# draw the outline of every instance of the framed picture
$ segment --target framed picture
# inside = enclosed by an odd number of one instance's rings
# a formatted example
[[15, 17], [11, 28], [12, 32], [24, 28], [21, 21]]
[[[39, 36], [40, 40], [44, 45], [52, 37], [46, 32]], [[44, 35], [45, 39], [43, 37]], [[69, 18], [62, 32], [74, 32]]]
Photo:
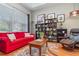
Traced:
[[59, 14], [57, 15], [58, 21], [59, 22], [64, 22], [65, 20], [65, 15], [63, 14]]
[[55, 13], [51, 13], [47, 15], [47, 19], [51, 19], [55, 18]]
[[45, 15], [46, 14], [41, 14], [37, 16], [37, 24], [44, 23]]

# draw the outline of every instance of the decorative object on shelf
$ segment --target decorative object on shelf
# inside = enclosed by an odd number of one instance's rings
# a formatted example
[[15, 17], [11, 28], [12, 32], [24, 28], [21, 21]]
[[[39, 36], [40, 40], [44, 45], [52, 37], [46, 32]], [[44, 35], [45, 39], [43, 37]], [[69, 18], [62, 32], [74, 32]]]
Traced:
[[51, 35], [48, 36], [49, 40], [53, 37]]
[[53, 33], [53, 35], [57, 35], [57, 33]]
[[54, 20], [54, 22], [57, 22], [57, 20]]
[[63, 23], [65, 20], [65, 15], [63, 14], [59, 14], [57, 15], [58, 21], [59, 24], [60, 22], [60, 28], [62, 28], [63, 24]]
[[40, 38], [43, 38], [44, 36], [44, 32], [40, 32]]
[[56, 29], [57, 28], [52, 29], [55, 31]]
[[45, 15], [46, 14], [41, 14], [37, 16], [37, 24], [44, 23]]
[[47, 23], [48, 23], [48, 21], [44, 22]]
[[45, 29], [48, 31], [49, 31], [49, 28]]
[[51, 19], [55, 18], [55, 13], [51, 13], [47, 15], [47, 19]]
[[53, 28], [50, 28], [50, 32], [52, 29]]

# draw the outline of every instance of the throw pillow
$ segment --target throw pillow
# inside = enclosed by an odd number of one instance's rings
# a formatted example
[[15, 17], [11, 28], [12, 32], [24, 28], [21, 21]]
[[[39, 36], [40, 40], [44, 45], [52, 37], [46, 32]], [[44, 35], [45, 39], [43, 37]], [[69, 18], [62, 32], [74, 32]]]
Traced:
[[16, 38], [14, 34], [7, 34], [7, 35], [10, 40], [10, 41], [14, 41]]
[[25, 37], [30, 37], [30, 33], [25, 33]]

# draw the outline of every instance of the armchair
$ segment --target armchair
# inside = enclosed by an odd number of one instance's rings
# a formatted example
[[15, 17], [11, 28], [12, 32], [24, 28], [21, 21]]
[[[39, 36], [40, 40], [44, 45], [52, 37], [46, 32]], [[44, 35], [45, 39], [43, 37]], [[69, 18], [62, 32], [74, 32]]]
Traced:
[[68, 39], [64, 40], [66, 39], [61, 40], [60, 43], [65, 47], [69, 46], [67, 47], [72, 48], [79, 47], [79, 29], [71, 29], [70, 31], [70, 35]]

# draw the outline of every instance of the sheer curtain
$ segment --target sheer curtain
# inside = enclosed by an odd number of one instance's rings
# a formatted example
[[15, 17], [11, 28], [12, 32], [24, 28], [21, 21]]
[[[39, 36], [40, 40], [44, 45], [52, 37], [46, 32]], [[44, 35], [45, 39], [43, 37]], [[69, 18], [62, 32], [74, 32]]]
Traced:
[[24, 31], [28, 32], [28, 19], [27, 15], [21, 12], [16, 9], [11, 9], [5, 6], [1, 5], [0, 6], [0, 32], [4, 32], [15, 31]]

